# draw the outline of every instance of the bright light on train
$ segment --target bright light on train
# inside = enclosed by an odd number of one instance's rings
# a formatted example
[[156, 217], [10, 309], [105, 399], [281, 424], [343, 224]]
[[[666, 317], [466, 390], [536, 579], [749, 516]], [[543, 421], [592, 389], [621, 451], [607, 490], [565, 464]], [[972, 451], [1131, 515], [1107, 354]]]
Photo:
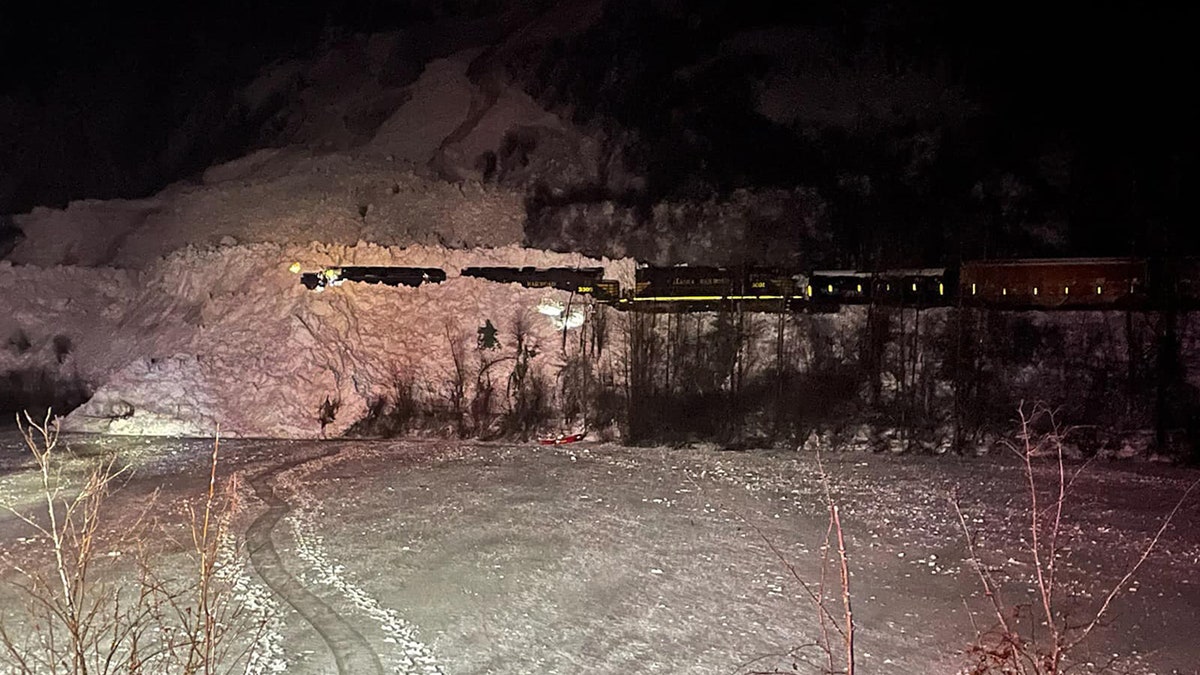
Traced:
[[539, 313], [551, 317], [558, 317], [562, 315], [565, 310], [563, 303], [557, 299], [549, 298], [543, 298], [538, 304], [536, 308]]

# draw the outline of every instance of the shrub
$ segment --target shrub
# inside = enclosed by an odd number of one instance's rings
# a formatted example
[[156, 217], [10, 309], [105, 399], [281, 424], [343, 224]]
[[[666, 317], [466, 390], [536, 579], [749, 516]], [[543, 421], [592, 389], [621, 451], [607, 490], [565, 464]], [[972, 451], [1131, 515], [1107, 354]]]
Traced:
[[155, 543], [170, 539], [149, 521], [150, 504], [137, 517], [120, 525], [125, 536], [115, 542], [104, 539], [104, 508], [112, 490], [129, 472], [111, 457], [95, 459], [79, 486], [73, 486], [65, 475], [58, 423], [48, 414], [40, 424], [27, 415], [19, 428], [40, 477], [41, 513], [24, 512], [10, 506], [9, 511], [32, 529], [37, 546], [31, 555], [12, 564], [19, 577], [16, 585], [25, 598], [25, 624], [19, 632], [0, 623], [0, 657], [16, 674], [59, 673], [104, 675], [110, 673], [198, 673], [231, 672], [247, 665], [270, 618], [248, 613], [235, 596], [223, 570], [239, 556], [229, 552], [230, 521], [235, 510], [236, 484], [217, 485], [218, 442], [214, 442], [208, 488], [198, 503], [190, 501], [185, 504], [193, 576], [178, 581], [167, 577], [153, 549]]

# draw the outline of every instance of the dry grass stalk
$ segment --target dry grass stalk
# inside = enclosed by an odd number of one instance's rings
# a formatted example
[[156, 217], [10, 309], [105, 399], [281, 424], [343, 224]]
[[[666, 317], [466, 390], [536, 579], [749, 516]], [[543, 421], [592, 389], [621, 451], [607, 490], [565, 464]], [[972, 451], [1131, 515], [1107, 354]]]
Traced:
[[[794, 656], [804, 650], [814, 647], [824, 654], [825, 665], [821, 666], [824, 673], [854, 675], [856, 666], [855, 649], [855, 626], [852, 609], [849, 564], [839, 507], [832, 493], [831, 483], [818, 450], [817, 460], [823, 493], [829, 517], [826, 535], [822, 547], [820, 576], [816, 589], [802, 578], [794, 565], [759, 527], [739, 512], [739, 517], [750, 526], [811, 600], [818, 619], [819, 633], [816, 643], [803, 645], [788, 652], [785, 656]], [[839, 594], [836, 599], [830, 597], [827, 581], [831, 564], [831, 552], [836, 544], [839, 579]], [[766, 675], [786, 672], [773, 670], [769, 671], [748, 671], [748, 675]], [[841, 603], [841, 617], [835, 616], [830, 606], [834, 602]], [[738, 672], [749, 665], [752, 661], [739, 666]], [[769, 657], [758, 657], [755, 661]]]

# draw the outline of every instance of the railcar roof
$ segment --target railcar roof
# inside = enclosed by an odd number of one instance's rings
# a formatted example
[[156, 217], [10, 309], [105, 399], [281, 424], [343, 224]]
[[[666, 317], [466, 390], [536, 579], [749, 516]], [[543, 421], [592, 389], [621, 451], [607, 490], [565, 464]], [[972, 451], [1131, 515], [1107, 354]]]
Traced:
[[1144, 259], [1121, 257], [1095, 257], [1091, 258], [1034, 258], [999, 260], [985, 260], [965, 261], [962, 266], [1027, 266], [1050, 265], [1084, 265], [1107, 264], [1132, 264], [1145, 262]]

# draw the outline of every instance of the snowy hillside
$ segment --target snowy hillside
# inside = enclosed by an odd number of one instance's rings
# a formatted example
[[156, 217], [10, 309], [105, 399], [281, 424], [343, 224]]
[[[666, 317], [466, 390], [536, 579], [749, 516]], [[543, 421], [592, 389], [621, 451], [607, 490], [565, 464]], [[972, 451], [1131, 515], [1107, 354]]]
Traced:
[[[526, 344], [537, 350], [531, 367], [561, 359], [560, 334], [535, 308], [547, 296], [567, 301], [567, 293], [526, 290], [516, 286], [457, 277], [458, 268], [469, 265], [566, 266], [606, 264], [617, 277], [632, 274], [630, 262], [589, 261], [578, 256], [542, 253], [513, 247], [468, 251], [424, 247], [386, 248], [368, 244], [291, 246], [256, 244], [201, 250], [187, 247], [138, 272], [107, 269], [53, 268], [4, 265], [0, 270], [5, 288], [36, 289], [6, 300], [12, 309], [0, 331], [30, 336], [31, 346], [18, 356], [10, 349], [1, 356], [7, 369], [55, 363], [54, 335], [65, 336], [71, 346], [56, 368], [73, 369], [85, 380], [99, 385], [94, 397], [65, 420], [69, 429], [132, 434], [211, 435], [219, 426], [223, 433], [242, 436], [312, 437], [339, 433], [365, 414], [368, 400], [392, 390], [398, 378], [422, 384], [435, 397], [454, 372], [450, 342], [460, 340], [474, 347], [478, 328], [490, 319], [498, 330], [500, 362], [489, 375], [504, 384], [515, 360], [504, 358], [512, 351], [516, 323], [524, 323], [528, 332]], [[442, 284], [417, 289], [349, 284], [319, 294], [307, 291], [287, 268], [295, 260], [309, 269], [342, 264], [441, 265], [452, 277]], [[317, 419], [327, 397], [339, 407], [326, 429]]]
[[[533, 308], [549, 294], [457, 276], [464, 265], [603, 266], [630, 289], [635, 263], [883, 268], [970, 258], [972, 241], [989, 241], [988, 256], [1044, 255], [1066, 246], [1071, 216], [1055, 204], [1091, 203], [1074, 191], [1071, 151], [1039, 146], [1013, 165], [996, 164], [995, 136], [970, 122], [980, 109], [936, 66], [906, 66], [877, 35], [852, 48], [827, 29], [803, 25], [763, 28], [771, 22], [724, 6], [691, 11], [671, 5], [576, 0], [550, 4], [513, 0], [463, 13], [432, 11], [427, 21], [383, 33], [328, 31], [311, 51], [280, 57], [185, 112], [160, 155], [139, 169], [167, 186], [140, 199], [81, 199], [0, 218], [0, 281], [9, 292], [0, 303], [0, 372], [8, 379], [0, 397], [9, 410], [52, 403], [61, 409], [94, 397], [68, 418], [70, 428], [126, 433], [263, 435], [301, 437], [340, 433], [378, 412], [381, 399], [417, 393], [433, 409], [451, 408], [460, 418], [526, 403], [568, 418], [584, 407], [563, 382], [586, 387], [610, 427], [613, 407], [646, 412], [644, 428], [657, 432], [679, 409], [706, 410], [702, 420], [676, 418], [685, 431], [739, 416], [732, 434], [809, 428], [837, 394], [848, 408], [910, 421], [913, 405], [929, 416], [921, 433], [943, 435], [951, 379], [961, 377], [964, 334], [947, 319], [883, 311], [866, 322], [852, 310], [824, 317], [707, 315], [676, 319], [597, 312], [567, 341]], [[979, 335], [972, 396], [999, 389], [1031, 398], [1078, 390], [1078, 407], [1144, 425], [1146, 409], [1112, 396], [1107, 372], [1126, 372], [1127, 391], [1145, 391], [1153, 316], [1117, 331], [1093, 318], [992, 316], [968, 320]], [[296, 261], [305, 272], [346, 264], [438, 266], [450, 275], [446, 282], [414, 289], [347, 284], [328, 293], [308, 293], [287, 268]], [[1186, 365], [1194, 363], [1197, 341], [1190, 317], [1179, 324]], [[0, 98], [0, 120], [22, 120], [34, 104]], [[513, 374], [545, 379], [527, 401], [512, 393]], [[652, 404], [638, 408], [631, 388], [617, 393], [630, 376], [641, 378]], [[1009, 395], [978, 402], [995, 419], [1011, 413]], [[475, 348], [478, 330], [499, 330], [495, 352]], [[1023, 344], [985, 344], [981, 336], [1019, 334]], [[2, 164], [0, 193], [17, 189]], [[1196, 382], [1199, 370], [1188, 367], [1181, 381]]]

